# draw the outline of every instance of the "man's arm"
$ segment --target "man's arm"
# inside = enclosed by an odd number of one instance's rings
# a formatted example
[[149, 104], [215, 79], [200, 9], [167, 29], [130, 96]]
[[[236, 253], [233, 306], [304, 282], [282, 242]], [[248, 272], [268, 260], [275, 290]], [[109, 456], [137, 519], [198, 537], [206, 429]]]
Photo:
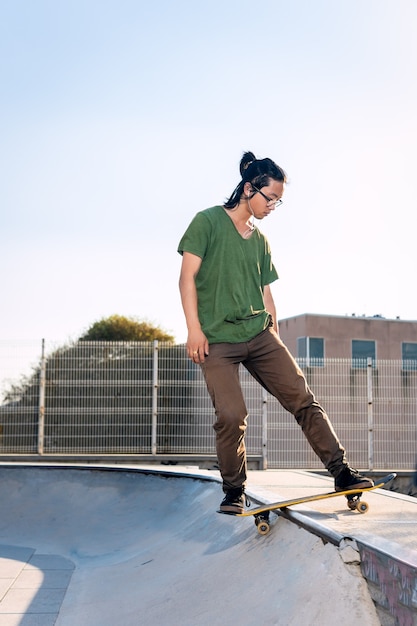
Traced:
[[205, 355], [208, 355], [209, 351], [208, 341], [202, 330], [198, 316], [198, 299], [195, 280], [201, 265], [202, 259], [198, 256], [184, 251], [182, 262], [179, 284], [182, 304], [186, 320], [188, 330], [187, 349], [188, 355], [194, 362], [199, 363], [204, 362]]
[[264, 298], [265, 306], [266, 310], [270, 313], [273, 319], [273, 326], [274, 330], [278, 333], [278, 323], [276, 309], [274, 301], [271, 290], [270, 285], [266, 285], [264, 288]]

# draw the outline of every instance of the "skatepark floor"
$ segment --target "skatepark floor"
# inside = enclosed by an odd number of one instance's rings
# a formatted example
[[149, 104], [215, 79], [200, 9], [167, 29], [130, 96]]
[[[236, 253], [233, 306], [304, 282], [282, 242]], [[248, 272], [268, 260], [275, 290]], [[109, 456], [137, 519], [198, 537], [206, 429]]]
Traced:
[[[365, 495], [371, 509], [364, 515], [347, 510], [344, 498], [321, 501], [288, 509], [289, 518], [272, 516], [271, 532], [263, 537], [257, 533], [252, 517], [240, 518], [216, 514], [222, 495], [218, 472], [184, 467], [128, 466], [49, 466], [2, 463], [0, 467], [0, 625], [5, 626], [174, 626], [214, 626], [236, 622], [244, 626], [259, 623], [278, 626], [355, 625], [359, 622], [372, 626], [381, 623], [356, 559], [345, 558], [338, 538], [357, 538], [417, 565], [417, 541], [415, 530], [417, 499], [378, 489]], [[247, 491], [256, 502], [270, 502], [332, 489], [333, 482], [324, 476], [300, 471], [250, 471]]]

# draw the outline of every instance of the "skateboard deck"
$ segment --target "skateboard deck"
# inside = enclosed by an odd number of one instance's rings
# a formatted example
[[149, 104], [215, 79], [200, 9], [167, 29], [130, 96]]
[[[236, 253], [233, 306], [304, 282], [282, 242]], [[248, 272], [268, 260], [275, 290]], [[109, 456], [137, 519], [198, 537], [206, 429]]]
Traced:
[[396, 473], [391, 473], [375, 482], [374, 486], [366, 488], [343, 491], [335, 491], [296, 498], [264, 505], [253, 509], [246, 510], [242, 513], [234, 515], [237, 517], [243, 517], [254, 516], [256, 525], [260, 534], [267, 534], [269, 531], [269, 512], [274, 511], [281, 510], [291, 506], [331, 498], [338, 496], [345, 496], [348, 501], [348, 508], [365, 514], [369, 507], [367, 503], [361, 500], [362, 493], [376, 489], [388, 483], [396, 477]]

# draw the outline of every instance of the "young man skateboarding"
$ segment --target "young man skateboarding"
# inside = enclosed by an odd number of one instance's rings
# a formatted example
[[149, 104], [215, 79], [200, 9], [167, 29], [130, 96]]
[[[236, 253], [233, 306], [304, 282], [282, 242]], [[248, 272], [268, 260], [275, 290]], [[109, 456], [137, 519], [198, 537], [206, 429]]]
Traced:
[[261, 220], [268, 216], [281, 204], [286, 182], [286, 173], [269, 158], [258, 160], [250, 151], [243, 155], [240, 165], [241, 180], [226, 203], [199, 212], [191, 222], [180, 242], [178, 252], [183, 256], [180, 278], [180, 292], [188, 330], [187, 349], [189, 357], [201, 366], [215, 411], [216, 448], [225, 496], [219, 510], [226, 513], [242, 513], [245, 505], [246, 453], [244, 439], [248, 416], [238, 374], [240, 364], [294, 416], [311, 446], [335, 480], [335, 489], [339, 491], [373, 486], [372, 481], [349, 466], [342, 446], [324, 410], [316, 400], [296, 362], [280, 339], [275, 309], [270, 284], [278, 278], [267, 239], [254, 224], [254, 218]]

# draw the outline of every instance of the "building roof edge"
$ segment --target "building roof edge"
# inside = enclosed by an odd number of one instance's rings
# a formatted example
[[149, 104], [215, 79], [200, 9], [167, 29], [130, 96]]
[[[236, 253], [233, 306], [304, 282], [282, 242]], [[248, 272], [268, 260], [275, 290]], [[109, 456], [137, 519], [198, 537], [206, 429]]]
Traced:
[[283, 322], [291, 320], [311, 317], [327, 319], [328, 318], [335, 318], [349, 320], [370, 320], [379, 321], [377, 320], [392, 322], [413, 323], [417, 323], [417, 320], [405, 319], [401, 319], [400, 317], [392, 318], [387, 318], [379, 314], [371, 316], [365, 315], [355, 315], [357, 314], [347, 315], [321, 314], [314, 313], [303, 313], [298, 315], [292, 316], [285, 318], [279, 319], [279, 322]]

